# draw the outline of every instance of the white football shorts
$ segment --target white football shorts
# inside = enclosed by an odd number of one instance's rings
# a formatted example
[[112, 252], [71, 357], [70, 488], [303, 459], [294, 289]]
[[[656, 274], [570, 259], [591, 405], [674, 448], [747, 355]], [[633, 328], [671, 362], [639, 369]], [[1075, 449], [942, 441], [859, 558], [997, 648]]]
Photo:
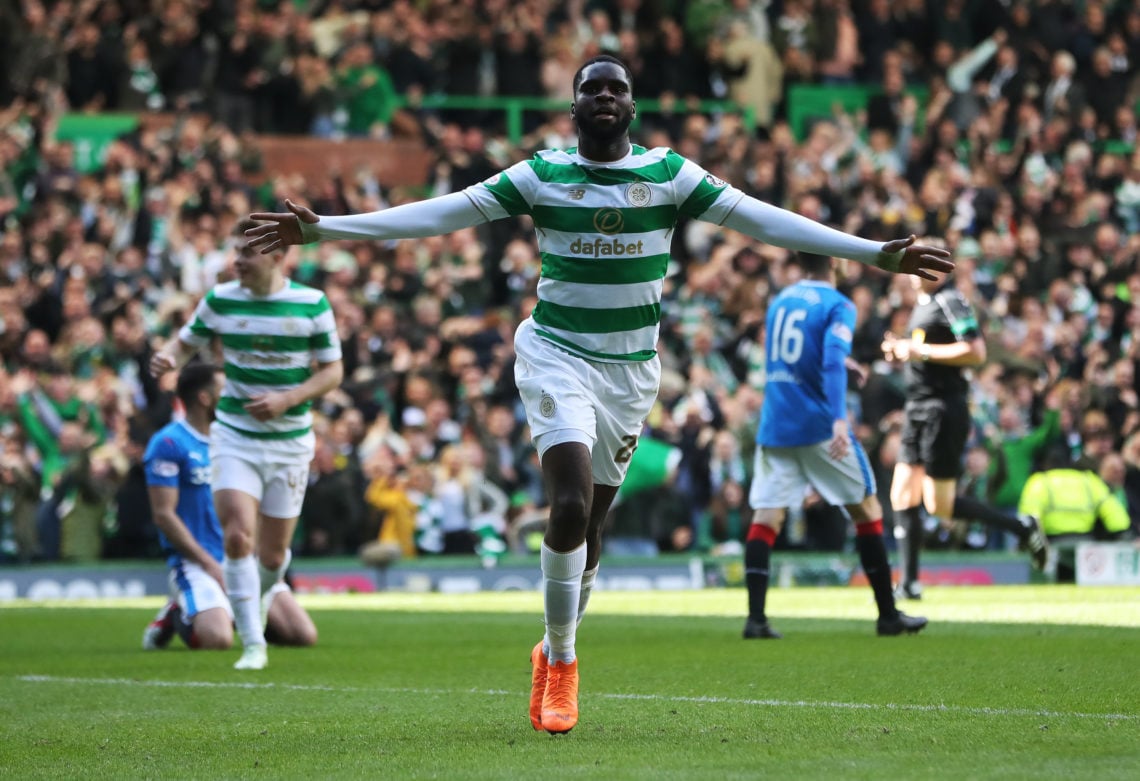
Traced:
[[299, 516], [308, 484], [311, 453], [303, 457], [264, 453], [251, 449], [249, 442], [236, 442], [223, 437], [215, 437], [212, 432], [210, 450], [212, 473], [211, 487], [213, 491], [232, 489], [248, 494], [259, 501], [261, 513], [272, 518], [291, 519]]
[[186, 620], [190, 621], [198, 613], [215, 608], [223, 608], [232, 620], [233, 614], [229, 600], [220, 584], [196, 563], [185, 561], [171, 569], [169, 577], [172, 591]]
[[815, 489], [828, 504], [840, 506], [859, 504], [868, 496], [876, 493], [876, 484], [866, 453], [858, 443], [853, 441], [846, 456], [841, 460], [832, 459], [828, 453], [828, 441], [812, 445], [778, 448], [757, 446], [754, 461], [754, 474], [749, 497], [750, 506], [754, 509], [786, 508], [800, 505], [809, 486]]
[[624, 479], [645, 420], [655, 402], [660, 381], [660, 361], [657, 356], [645, 362], [605, 363], [586, 360], [556, 347], [535, 334], [532, 321], [526, 320], [517, 330], [515, 344], [516, 357], [515, 376], [539, 459], [551, 446], [568, 442], [580, 442], [591, 450], [594, 482], [601, 485], [618, 486]]

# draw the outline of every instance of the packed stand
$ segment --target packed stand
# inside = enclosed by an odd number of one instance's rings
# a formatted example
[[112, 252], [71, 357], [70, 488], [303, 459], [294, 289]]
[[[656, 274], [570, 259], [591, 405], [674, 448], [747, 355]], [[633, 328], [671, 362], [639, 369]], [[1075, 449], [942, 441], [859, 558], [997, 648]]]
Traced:
[[[567, 113], [528, 112], [523, 144], [507, 143], [500, 113], [422, 109], [422, 98], [438, 94], [570, 98], [570, 76], [586, 56], [611, 50], [631, 65], [638, 97], [659, 99], [664, 112], [644, 112], [634, 139], [645, 146], [668, 145], [751, 194], [872, 239], [914, 234], [944, 238], [957, 258], [956, 284], [981, 315], [991, 357], [973, 382], [973, 428], [961, 488], [1014, 509], [1031, 474], [1052, 463], [1096, 471], [1128, 508], [1135, 532], [1140, 514], [1140, 265], [1140, 157], [1134, 154], [1140, 58], [1140, 10], [1127, 3], [829, 0], [544, 2], [71, 2], [6, 4], [0, 14], [0, 229], [3, 462], [0, 466], [1, 558], [22, 561], [158, 555], [139, 458], [148, 436], [171, 415], [171, 387], [145, 371], [152, 349], [185, 321], [205, 289], [232, 274], [228, 231], [238, 217], [296, 197], [324, 214], [359, 212], [463, 188], [542, 148], [575, 144]], [[345, 383], [317, 409], [319, 440], [295, 549], [303, 556], [364, 554], [375, 563], [418, 555], [533, 551], [546, 497], [513, 380], [512, 332], [533, 305], [540, 264], [531, 227], [518, 218], [437, 238], [308, 246], [288, 256], [292, 277], [327, 292], [345, 348]], [[751, 518], [747, 496], [765, 369], [763, 342], [765, 304], [798, 273], [785, 252], [695, 221], [678, 229], [663, 313], [661, 391], [608, 531], [612, 552], [702, 551], [735, 555]], [[903, 333], [917, 293], [906, 280], [847, 262], [839, 285], [859, 310], [854, 353], [868, 377], [850, 389], [849, 409], [885, 494], [898, 448], [902, 373], [879, 350], [884, 333]], [[318, 182], [263, 169], [259, 133], [421, 139], [438, 158], [425, 192], [388, 188], [367, 170]], [[139, 126], [112, 142], [95, 170], [81, 171], [74, 146], [54, 139], [64, 112], [140, 112]], [[810, 495], [791, 515], [781, 546], [838, 550], [849, 544], [845, 519]], [[799, 136], [788, 120], [790, 86], [875, 85], [864, 105], [813, 119]], [[952, 532], [931, 528], [928, 545], [972, 549], [1008, 544], [960, 523]], [[692, 112], [697, 99], [730, 99], [749, 108], [753, 129], [739, 112]]]

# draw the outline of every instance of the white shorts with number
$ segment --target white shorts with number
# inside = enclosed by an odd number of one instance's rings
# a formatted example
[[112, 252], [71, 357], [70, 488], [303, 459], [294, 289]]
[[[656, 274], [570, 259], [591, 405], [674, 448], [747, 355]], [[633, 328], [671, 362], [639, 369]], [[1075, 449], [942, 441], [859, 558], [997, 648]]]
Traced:
[[750, 506], [754, 509], [770, 509], [792, 507], [802, 503], [807, 487], [813, 487], [827, 503], [833, 505], [848, 505], [859, 504], [868, 496], [876, 493], [876, 483], [866, 454], [858, 442], [852, 442], [847, 454], [842, 460], [834, 460], [828, 453], [829, 441], [812, 445], [780, 448], [758, 446], [755, 454], [754, 474], [749, 497]]
[[171, 589], [186, 619], [190, 620], [199, 613], [216, 608], [223, 608], [232, 619], [233, 615], [230, 603], [221, 585], [203, 569], [195, 563], [184, 561], [177, 566], [171, 569], [170, 576]]
[[516, 382], [525, 408], [533, 439], [540, 458], [552, 445], [578, 441], [591, 449], [594, 481], [599, 485], [619, 486], [623, 481], [645, 420], [655, 402], [660, 381], [660, 360], [656, 357], [646, 362], [608, 363], [589, 361], [557, 348], [534, 334], [533, 321], [527, 319], [518, 329], [515, 342], [516, 358], [515, 370]]
[[210, 452], [212, 471], [212, 490], [234, 489], [247, 494], [259, 500], [261, 513], [272, 518], [291, 519], [299, 516], [307, 487], [310, 463], [312, 458], [311, 452], [302, 456], [293, 456], [261, 451], [255, 442], [217, 435], [220, 426], [215, 425], [211, 431]]

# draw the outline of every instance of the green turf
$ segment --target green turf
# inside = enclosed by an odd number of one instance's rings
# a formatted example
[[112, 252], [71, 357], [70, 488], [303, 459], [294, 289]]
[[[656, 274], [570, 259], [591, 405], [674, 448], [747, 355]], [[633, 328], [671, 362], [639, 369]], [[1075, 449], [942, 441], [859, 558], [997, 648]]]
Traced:
[[740, 639], [742, 590], [641, 594], [597, 593], [579, 634], [582, 722], [567, 736], [533, 733], [526, 717], [530, 649], [540, 633], [540, 597], [534, 593], [462, 596], [389, 594], [306, 598], [322, 635], [314, 649], [270, 649], [270, 669], [254, 674], [232, 671], [236, 652], [140, 651], [141, 630], [160, 603], [147, 599], [104, 606], [19, 606], [0, 609], [0, 778], [173, 778], [708, 779], [766, 778], [891, 779], [1065, 778], [1134, 779], [1140, 772], [1140, 590], [1051, 587], [931, 588], [921, 607], [933, 624], [919, 637], [874, 637], [872, 608], [866, 589], [778, 589], [771, 596], [771, 617], [786, 639], [746, 643]]

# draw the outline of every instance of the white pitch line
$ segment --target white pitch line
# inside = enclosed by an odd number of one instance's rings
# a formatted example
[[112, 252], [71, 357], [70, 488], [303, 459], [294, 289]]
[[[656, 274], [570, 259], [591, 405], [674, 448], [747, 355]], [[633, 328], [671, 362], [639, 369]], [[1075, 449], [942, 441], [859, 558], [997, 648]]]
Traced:
[[[979, 716], [1102, 719], [1124, 721], [1140, 720], [1140, 714], [1071, 712], [1027, 709], [887, 703], [883, 704], [823, 701], [737, 698], [706, 696], [685, 696], [646, 694], [589, 693], [586, 698], [704, 704], [719, 704], [782, 708], [807, 708], [829, 710], [907, 711], [925, 713], [956, 713]], [[393, 693], [427, 695], [476, 694], [474, 695], [525, 697], [526, 693], [494, 689], [442, 689], [383, 687], [373, 688], [255, 682], [172, 681], [128, 679], [94, 679], [40, 675], [20, 675], [15, 680], [31, 683], [78, 684], [172, 688], [203, 688], [334, 692], [339, 693]]]

